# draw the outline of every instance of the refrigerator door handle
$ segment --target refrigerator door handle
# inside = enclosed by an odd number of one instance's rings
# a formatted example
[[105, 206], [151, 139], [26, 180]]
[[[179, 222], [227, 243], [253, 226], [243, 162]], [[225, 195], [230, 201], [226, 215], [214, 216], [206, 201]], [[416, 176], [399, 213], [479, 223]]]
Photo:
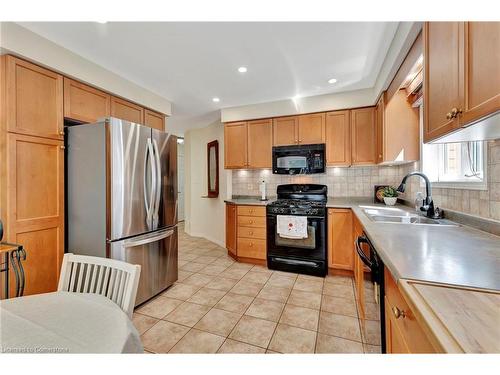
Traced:
[[140, 238], [125, 240], [122, 246], [127, 248], [132, 247], [139, 246], [159, 241], [173, 235], [174, 231], [173, 229], [168, 229], [170, 230], [163, 231], [159, 233], [147, 234], [149, 235], [138, 237]]
[[153, 139], [153, 145], [155, 157], [154, 157], [157, 174], [156, 185], [156, 190], [155, 203], [154, 201], [152, 216], [153, 214], [153, 228], [155, 231], [158, 227], [159, 219], [159, 210], [161, 194], [161, 170], [160, 155], [156, 139]]
[[[154, 199], [156, 188], [156, 170], [153, 161], [154, 156], [153, 153], [153, 149], [152, 145], [151, 138], [147, 138], [147, 143], [145, 159], [144, 178], [144, 196], [146, 211], [146, 223], [149, 230], [153, 229], [152, 221], [154, 205]], [[147, 167], [148, 159], [151, 172], [151, 187], [149, 193], [147, 190]], [[149, 194], [149, 204], [148, 201], [148, 192]]]

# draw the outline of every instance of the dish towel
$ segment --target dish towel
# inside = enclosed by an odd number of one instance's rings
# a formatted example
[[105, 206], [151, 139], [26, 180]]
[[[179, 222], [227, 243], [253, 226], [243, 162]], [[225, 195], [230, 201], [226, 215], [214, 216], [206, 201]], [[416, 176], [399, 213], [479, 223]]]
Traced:
[[280, 237], [294, 239], [304, 239], [308, 237], [307, 228], [307, 216], [295, 216], [281, 215], [277, 215], [277, 232]]

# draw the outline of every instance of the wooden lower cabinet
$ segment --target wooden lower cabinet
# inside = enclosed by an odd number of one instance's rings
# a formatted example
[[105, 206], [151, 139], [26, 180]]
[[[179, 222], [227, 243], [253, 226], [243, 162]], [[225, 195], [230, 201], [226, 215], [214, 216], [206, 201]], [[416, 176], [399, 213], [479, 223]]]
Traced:
[[238, 237], [237, 246], [237, 253], [239, 258], [245, 258], [265, 260], [266, 258], [266, 241], [264, 240]]
[[227, 203], [226, 206], [226, 247], [229, 253], [239, 260], [247, 261], [251, 262], [264, 263], [267, 257], [266, 228], [266, 212], [265, 207], [261, 206], [237, 205]]
[[353, 227], [353, 214], [351, 209], [339, 209], [333, 208], [328, 210], [328, 266], [329, 268], [353, 271], [354, 269], [354, 264]]
[[64, 155], [63, 142], [46, 138], [34, 137], [9, 133], [7, 137], [7, 217], [5, 225], [7, 241], [23, 245], [27, 253], [27, 257], [24, 264], [26, 277], [25, 295], [50, 292], [56, 290], [64, 249]]
[[393, 317], [387, 297], [384, 297], [385, 301], [385, 323], [386, 345], [386, 352], [390, 354], [409, 354], [410, 352], [407, 346], [403, 335], [397, 325], [394, 317]]
[[387, 353], [436, 353], [437, 351], [430, 342], [409, 306], [400, 292], [396, 282], [388, 270], [386, 268], [384, 273], [385, 293], [385, 311], [386, 333], [386, 347]]
[[233, 204], [226, 204], [226, 247], [228, 251], [231, 255], [236, 256], [237, 240], [237, 206]]

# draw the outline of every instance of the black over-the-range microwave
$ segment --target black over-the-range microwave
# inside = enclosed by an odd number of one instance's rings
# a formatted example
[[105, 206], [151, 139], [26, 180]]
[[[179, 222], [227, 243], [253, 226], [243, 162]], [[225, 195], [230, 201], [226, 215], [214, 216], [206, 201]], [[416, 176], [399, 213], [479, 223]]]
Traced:
[[310, 144], [308, 145], [278, 146], [273, 148], [273, 174], [306, 174], [325, 173], [325, 144]]

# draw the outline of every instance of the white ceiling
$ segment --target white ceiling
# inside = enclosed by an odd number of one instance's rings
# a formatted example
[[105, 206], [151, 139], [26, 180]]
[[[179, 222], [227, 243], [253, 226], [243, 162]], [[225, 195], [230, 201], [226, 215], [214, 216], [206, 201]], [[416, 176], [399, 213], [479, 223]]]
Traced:
[[[398, 26], [398, 22], [339, 22], [229, 23], [115, 22], [103, 24], [87, 22], [19, 23], [32, 31], [170, 100], [173, 104], [172, 115], [168, 122], [169, 128], [180, 134], [191, 128], [203, 127], [219, 118], [219, 108], [287, 99], [296, 95], [307, 96], [369, 88], [373, 87]], [[237, 73], [238, 66], [246, 66], [249, 70], [246, 74]], [[336, 78], [338, 83], [331, 85], [326, 82], [331, 78]], [[212, 103], [212, 97], [220, 97], [220, 103]]]

